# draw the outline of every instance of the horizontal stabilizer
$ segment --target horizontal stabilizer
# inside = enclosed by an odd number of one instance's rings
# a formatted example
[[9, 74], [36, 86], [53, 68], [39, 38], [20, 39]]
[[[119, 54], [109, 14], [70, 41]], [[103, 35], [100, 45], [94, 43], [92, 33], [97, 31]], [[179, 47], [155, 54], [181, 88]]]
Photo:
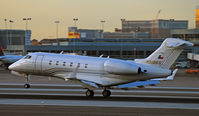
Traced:
[[166, 42], [167, 47], [174, 48], [176, 48], [182, 46], [193, 46], [193, 43], [187, 41], [179, 40], [177, 41], [176, 42], [174, 41], [170, 42]]

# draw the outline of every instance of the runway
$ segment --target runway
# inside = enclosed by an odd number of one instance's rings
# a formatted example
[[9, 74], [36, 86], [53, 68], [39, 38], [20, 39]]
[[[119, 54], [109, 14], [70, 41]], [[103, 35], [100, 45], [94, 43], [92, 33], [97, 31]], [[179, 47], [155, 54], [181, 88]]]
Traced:
[[[96, 90], [96, 96], [92, 98], [85, 97], [84, 93], [86, 90], [81, 88], [81, 86], [77, 85], [69, 85], [65, 86], [60, 84], [32, 84], [31, 88], [27, 89], [23, 88], [23, 83], [0, 83], [0, 113], [5, 115], [10, 114], [4, 110], [3, 110], [6, 106], [14, 110], [11, 111], [19, 115], [24, 115], [31, 112], [24, 111], [24, 108], [29, 110], [32, 112], [31, 115], [49, 115], [56, 114], [64, 115], [66, 114], [81, 115], [82, 113], [86, 115], [108, 115], [112, 116], [117, 115], [141, 115], [145, 116], [157, 114], [157, 111], [161, 111], [158, 114], [165, 115], [176, 115], [180, 114], [182, 116], [184, 115], [195, 116], [199, 114], [199, 88], [162, 88], [155, 87], [143, 88], [132, 88], [129, 90], [123, 90], [115, 89], [111, 91], [113, 95], [109, 98], [103, 98], [101, 94], [101, 90]], [[51, 110], [52, 108], [55, 112], [51, 114]], [[43, 112], [44, 109], [47, 112]]]
[[[36, 98], [39, 96], [45, 96], [45, 98], [52, 98], [53, 95], [56, 99], [60, 99], [63, 97], [74, 96], [79, 97], [84, 97], [86, 89], [84, 89], [79, 85], [74, 85], [76, 84], [71, 85], [53, 84], [31, 84], [31, 88], [25, 89], [27, 88], [23, 88], [23, 83], [0, 83], [0, 98], [4, 96], [11, 98], [14, 96], [13, 98], [24, 96], [28, 97], [31, 96], [30, 98], [34, 96]], [[124, 97], [125, 99], [123, 100], [130, 100], [130, 98], [153, 98], [158, 99], [156, 98], [167, 99], [199, 99], [199, 88], [191, 88], [177, 87], [179, 88], [173, 87], [174, 88], [168, 87], [148, 87], [146, 88], [131, 88], [128, 90], [115, 89], [111, 89], [112, 94], [112, 98], [120, 98]], [[95, 90], [95, 98], [103, 98], [101, 94], [103, 90]]]
[[[10, 75], [6, 72], [2, 72], [4, 73], [0, 73], [0, 115], [5, 116], [15, 115], [16, 116], [43, 116], [68, 115], [77, 116], [81, 115], [90, 116], [152, 116], [156, 115], [167, 116], [199, 116], [199, 92], [198, 77], [177, 77], [177, 80], [168, 83], [164, 82], [158, 86], [153, 87], [139, 88], [134, 87], [127, 90], [113, 89], [111, 90], [112, 94], [111, 97], [107, 98], [102, 97], [101, 90], [95, 90], [95, 96], [91, 98], [85, 97], [85, 93], [86, 89], [82, 89], [82, 87], [73, 83], [65, 82], [62, 80], [52, 78], [51, 82], [47, 78], [41, 77], [31, 78], [31, 88], [27, 89], [23, 88], [24, 81], [23, 78], [15, 77]], [[191, 79], [187, 80], [184, 79]]]

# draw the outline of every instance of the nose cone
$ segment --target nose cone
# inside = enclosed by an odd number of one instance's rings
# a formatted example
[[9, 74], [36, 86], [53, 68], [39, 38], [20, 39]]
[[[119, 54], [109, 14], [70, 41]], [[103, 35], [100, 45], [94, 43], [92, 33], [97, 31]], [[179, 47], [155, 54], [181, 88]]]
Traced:
[[15, 70], [13, 71], [17, 70], [17, 65], [14, 63], [12, 64], [7, 68], [10, 70]]

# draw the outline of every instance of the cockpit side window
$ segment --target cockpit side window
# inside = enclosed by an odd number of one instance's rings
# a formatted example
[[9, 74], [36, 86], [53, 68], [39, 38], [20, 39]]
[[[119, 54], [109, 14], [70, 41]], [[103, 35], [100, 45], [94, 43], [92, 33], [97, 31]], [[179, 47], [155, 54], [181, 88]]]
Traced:
[[30, 59], [32, 57], [29, 55], [27, 55], [23, 58], [26, 59]]

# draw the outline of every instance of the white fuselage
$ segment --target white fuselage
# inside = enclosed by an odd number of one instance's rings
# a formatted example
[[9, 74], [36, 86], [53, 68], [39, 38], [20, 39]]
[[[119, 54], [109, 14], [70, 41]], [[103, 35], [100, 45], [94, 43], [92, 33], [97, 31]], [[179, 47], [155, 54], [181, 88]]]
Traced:
[[[67, 80], [67, 79], [74, 71], [77, 67], [77, 76], [76, 78], [80, 80], [84, 80], [92, 82], [98, 84], [102, 86], [108, 86], [115, 85], [132, 82], [135, 81], [152, 79], [153, 78], [157, 78], [166, 77], [170, 75], [171, 75], [171, 71], [168, 69], [161, 68], [153, 65], [137, 63], [133, 61], [128, 61], [116, 59], [109, 58], [93, 57], [86, 56], [72, 55], [57, 54], [51, 53], [42, 53], [38, 52], [40, 53], [30, 53], [31, 58], [23, 58], [18, 61], [10, 66], [9, 69], [11, 69], [14, 71], [21, 73], [35, 75], [40, 75], [56, 77], [61, 78]], [[137, 71], [140, 69], [141, 72]]]

